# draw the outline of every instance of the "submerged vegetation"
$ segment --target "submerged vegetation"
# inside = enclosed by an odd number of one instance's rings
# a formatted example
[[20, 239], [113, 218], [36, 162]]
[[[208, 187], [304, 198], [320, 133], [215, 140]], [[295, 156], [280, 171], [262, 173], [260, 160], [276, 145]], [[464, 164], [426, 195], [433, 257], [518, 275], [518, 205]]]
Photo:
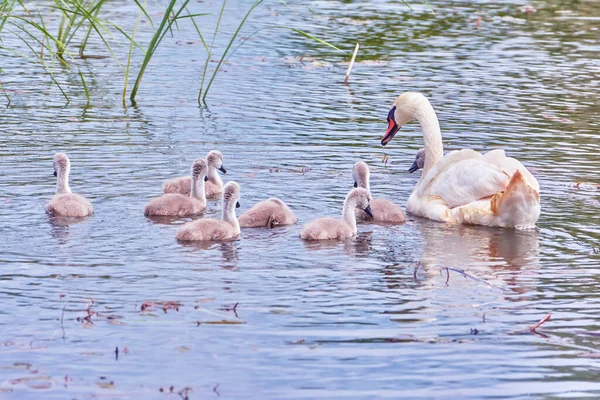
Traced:
[[[227, 0], [223, 0], [218, 14], [204, 13], [191, 13], [188, 7], [190, 0], [170, 0], [164, 9], [160, 23], [153, 21], [147, 9], [147, 1], [134, 0], [139, 10], [139, 16], [130, 31], [103, 16], [109, 11], [102, 12], [107, 0], [57, 0], [25, 4], [22, 0], [0, 0], [0, 51], [10, 53], [26, 59], [40, 68], [60, 91], [66, 101], [70, 102], [69, 91], [63, 80], [58, 79], [58, 75], [76, 72], [89, 106], [90, 102], [90, 91], [77, 60], [95, 58], [112, 58], [122, 72], [123, 84], [123, 105], [126, 106], [130, 73], [135, 79], [129, 95], [130, 102], [134, 104], [144, 75], [153, 56], [167, 34], [174, 36], [182, 23], [192, 23], [204, 48], [206, 60], [200, 81], [198, 101], [204, 102], [222, 64], [236, 51], [232, 47], [251, 14], [265, 0], [255, 0], [239, 22], [235, 31], [229, 39], [225, 48], [218, 58], [215, 69], [208, 68], [215, 50], [215, 41], [220, 32], [221, 22], [226, 10]], [[135, 40], [136, 33], [143, 19], [148, 23], [154, 31], [148, 44], [144, 45]], [[209, 46], [200, 28], [197, 18], [217, 18]], [[251, 34], [270, 28], [281, 28], [288, 29], [318, 43], [340, 50], [335, 46], [308, 33], [292, 27], [268, 25]], [[92, 39], [101, 44], [106, 51], [107, 55], [91, 55], [86, 53], [87, 45]], [[128, 48], [126, 63], [120, 60], [116, 52], [124, 47]], [[2, 77], [5, 72], [0, 69], [0, 90], [10, 103]], [[132, 60], [139, 51], [143, 55], [141, 62]], [[280, 0], [288, 8], [288, 3]]]

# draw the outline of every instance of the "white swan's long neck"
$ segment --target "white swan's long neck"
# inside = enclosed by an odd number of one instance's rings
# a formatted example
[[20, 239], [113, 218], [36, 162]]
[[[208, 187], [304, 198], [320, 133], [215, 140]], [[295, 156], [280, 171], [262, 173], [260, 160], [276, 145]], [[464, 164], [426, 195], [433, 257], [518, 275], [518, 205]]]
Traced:
[[214, 184], [222, 186], [222, 180], [217, 171], [217, 168], [216, 168], [212, 165], [208, 167], [208, 180]]
[[205, 188], [204, 185], [204, 175], [192, 175], [191, 194], [190, 192], [191, 197], [199, 200], [206, 204]]
[[231, 198], [228, 202], [223, 201], [222, 216], [222, 220], [234, 227], [235, 230], [239, 235], [240, 231], [240, 227], [235, 211], [237, 201]]
[[430, 103], [424, 98], [416, 112], [415, 118], [417, 119], [421, 127], [424, 139], [425, 155], [425, 159], [423, 171], [421, 177], [422, 180], [431, 168], [443, 157], [443, 148], [441, 132], [438, 119], [434, 110]]
[[57, 171], [57, 175], [56, 194], [71, 193], [71, 189], [70, 189], [68, 181], [69, 179], [69, 170], [68, 168], [66, 169]]
[[353, 198], [346, 197], [342, 213], [343, 220], [351, 227], [354, 234], [358, 233], [357, 232], [356, 216], [355, 214], [356, 202]]

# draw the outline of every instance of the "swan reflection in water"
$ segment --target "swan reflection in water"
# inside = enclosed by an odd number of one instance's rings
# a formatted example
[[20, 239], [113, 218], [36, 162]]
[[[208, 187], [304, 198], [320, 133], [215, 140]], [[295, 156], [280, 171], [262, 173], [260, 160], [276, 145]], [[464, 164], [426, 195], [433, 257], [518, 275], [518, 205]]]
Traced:
[[181, 242], [180, 245], [193, 251], [201, 251], [203, 252], [213, 250], [220, 251], [223, 262], [219, 264], [223, 269], [234, 270], [238, 269], [239, 256], [236, 241], [224, 241], [220, 242], [212, 241], [190, 241], [188, 242]]
[[448, 225], [422, 220], [417, 226], [424, 241], [420, 273], [431, 278], [439, 277], [440, 270], [447, 267], [459, 269], [497, 286], [509, 289], [517, 293], [524, 293], [530, 290], [526, 285], [525, 279], [519, 279], [523, 275], [536, 274], [540, 267], [539, 258], [539, 242], [537, 230], [521, 230], [459, 225]]
[[371, 252], [372, 231], [360, 231], [355, 237], [344, 240], [320, 240], [308, 241], [302, 240], [305, 248], [309, 250], [323, 251], [330, 250], [337, 253], [336, 248], [343, 247], [345, 253], [350, 256], [363, 257], [369, 257]]

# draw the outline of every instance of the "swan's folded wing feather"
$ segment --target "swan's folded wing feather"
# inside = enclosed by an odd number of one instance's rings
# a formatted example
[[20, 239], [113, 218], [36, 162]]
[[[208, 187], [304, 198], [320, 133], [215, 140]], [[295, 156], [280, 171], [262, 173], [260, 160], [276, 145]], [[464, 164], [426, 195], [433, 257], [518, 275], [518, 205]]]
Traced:
[[484, 154], [483, 159], [499, 167], [502, 171], [511, 176], [519, 169], [523, 175], [531, 186], [539, 191], [539, 184], [534, 176], [530, 172], [521, 162], [514, 158], [506, 156], [504, 150], [500, 149], [495, 149]]
[[433, 180], [446, 169], [456, 163], [468, 159], [481, 159], [482, 157], [481, 153], [475, 151], [470, 149], [463, 149], [449, 152], [431, 168], [420, 184], [418, 189], [419, 191], [419, 196], [424, 195], [425, 191]]
[[481, 158], [467, 158], [451, 164], [431, 180], [423, 193], [425, 195], [438, 196], [442, 198], [449, 208], [452, 208], [465, 205], [492, 195], [499, 191], [504, 190], [510, 180], [510, 176], [504, 172], [497, 166], [486, 161]]

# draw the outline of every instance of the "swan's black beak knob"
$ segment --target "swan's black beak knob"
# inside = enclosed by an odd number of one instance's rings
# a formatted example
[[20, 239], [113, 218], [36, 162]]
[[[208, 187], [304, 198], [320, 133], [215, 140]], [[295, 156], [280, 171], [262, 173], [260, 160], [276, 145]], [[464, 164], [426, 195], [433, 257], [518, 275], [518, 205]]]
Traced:
[[238, 202], [236, 202], [236, 208], [240, 208], [240, 203]]
[[53, 174], [55, 178], [56, 176], [57, 178], [57, 172], [55, 169]]
[[208, 177], [206, 175], [204, 178], [204, 182], [207, 182], [208, 181]]
[[370, 205], [368, 205], [364, 210], [367, 214], [368, 215], [373, 218], [372, 210], [371, 209]]
[[357, 188], [358, 186], [357, 182], [355, 180], [354, 185], [354, 187]]
[[219, 169], [221, 172], [225, 174], [226, 173], [228, 172], [226, 170], [222, 165]]

